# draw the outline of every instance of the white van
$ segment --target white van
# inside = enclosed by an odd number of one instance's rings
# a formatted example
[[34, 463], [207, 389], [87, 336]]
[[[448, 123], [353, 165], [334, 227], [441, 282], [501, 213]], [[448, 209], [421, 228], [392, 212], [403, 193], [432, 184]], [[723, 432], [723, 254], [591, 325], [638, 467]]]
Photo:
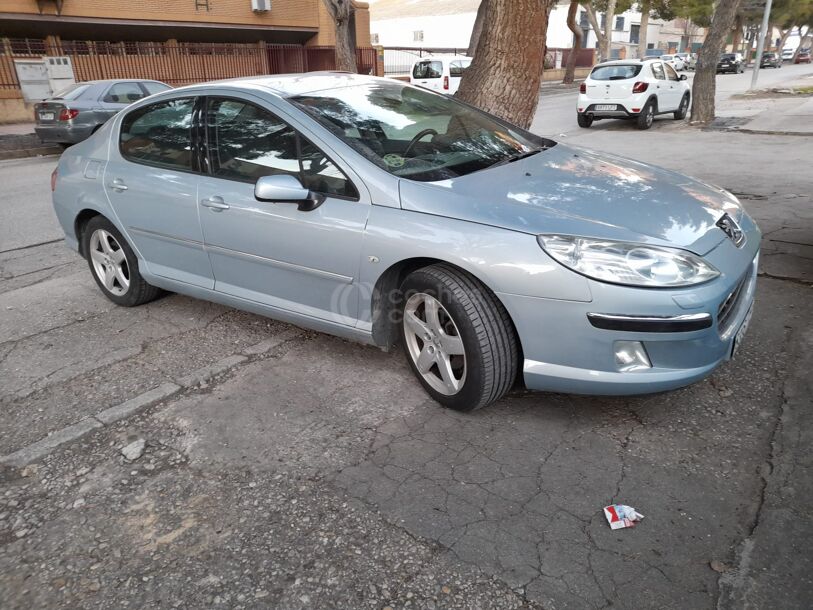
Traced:
[[472, 58], [456, 55], [454, 56], [442, 56], [421, 58], [414, 63], [410, 76], [410, 83], [450, 95], [457, 91], [464, 71], [471, 65]]

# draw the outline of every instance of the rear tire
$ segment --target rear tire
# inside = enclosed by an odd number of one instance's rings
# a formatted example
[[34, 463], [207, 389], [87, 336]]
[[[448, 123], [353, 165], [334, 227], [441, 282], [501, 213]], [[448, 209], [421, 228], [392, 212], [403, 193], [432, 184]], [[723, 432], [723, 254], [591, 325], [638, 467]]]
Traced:
[[680, 104], [679, 109], [672, 114], [676, 120], [681, 120], [685, 119], [688, 111], [690, 99], [689, 93], [685, 93], [683, 97]]
[[639, 130], [646, 130], [650, 128], [654, 121], [655, 107], [655, 103], [653, 100], [649, 100], [639, 114], [636, 121], [637, 126]]
[[472, 411], [498, 400], [511, 388], [516, 378], [519, 359], [519, 348], [511, 320], [505, 308], [489, 289], [472, 277], [450, 265], [436, 264], [415, 271], [406, 278], [401, 287], [403, 296], [403, 317], [399, 324], [402, 343], [410, 367], [429, 395], [443, 406], [460, 411]]
[[162, 293], [161, 289], [148, 284], [141, 276], [138, 267], [138, 260], [132, 249], [116, 227], [106, 218], [100, 215], [89, 220], [82, 234], [82, 251], [85, 255], [91, 272], [97, 284], [107, 298], [119, 305], [129, 307], [137, 306], [156, 299]]
[[588, 128], [592, 125], [594, 118], [590, 116], [585, 113], [577, 113], [577, 119], [578, 125], [582, 128]]

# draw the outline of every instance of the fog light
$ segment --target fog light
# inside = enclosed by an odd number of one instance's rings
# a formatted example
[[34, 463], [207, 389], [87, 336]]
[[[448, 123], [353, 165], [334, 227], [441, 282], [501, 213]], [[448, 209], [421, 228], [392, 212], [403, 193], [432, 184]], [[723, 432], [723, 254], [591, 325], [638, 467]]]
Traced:
[[617, 341], [614, 343], [615, 355], [615, 359], [619, 370], [623, 372], [638, 370], [647, 368], [651, 368], [651, 364], [643, 344], [639, 341]]

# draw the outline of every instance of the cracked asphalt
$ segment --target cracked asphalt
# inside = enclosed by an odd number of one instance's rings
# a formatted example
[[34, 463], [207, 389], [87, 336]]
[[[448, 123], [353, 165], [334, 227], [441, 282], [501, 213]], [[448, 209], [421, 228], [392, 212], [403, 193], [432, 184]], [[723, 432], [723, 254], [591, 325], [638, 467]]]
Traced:
[[[27, 466], [0, 466], [0, 597], [2, 608], [317, 608], [805, 608], [813, 598], [811, 432], [813, 202], [808, 171], [813, 142], [803, 138], [701, 131], [661, 120], [647, 133], [622, 124], [566, 134], [566, 141], [654, 162], [734, 190], [764, 230], [756, 313], [739, 355], [707, 380], [676, 392], [633, 398], [600, 398], [514, 391], [497, 404], [470, 415], [444, 410], [429, 399], [413, 378], [400, 351], [389, 353], [174, 294], [137, 309], [121, 309], [101, 297], [84, 262], [58, 242], [47, 183], [54, 158], [0, 162], [0, 177], [10, 202], [0, 214], [0, 333], [0, 455], [7, 455], [165, 383], [182, 389], [131, 416], [96, 429]], [[631, 504], [646, 516], [635, 529], [610, 531], [600, 509], [611, 502]], [[120, 449], [139, 438], [147, 441], [143, 455], [129, 462]], [[209, 377], [195, 372], [240, 353]]]

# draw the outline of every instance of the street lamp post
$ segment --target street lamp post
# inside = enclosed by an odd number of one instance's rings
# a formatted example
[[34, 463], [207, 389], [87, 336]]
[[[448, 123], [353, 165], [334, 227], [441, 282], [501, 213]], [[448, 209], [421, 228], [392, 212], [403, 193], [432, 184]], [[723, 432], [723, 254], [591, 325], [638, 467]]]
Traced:
[[771, 8], [772, 4], [772, 0], [767, 0], [764, 12], [762, 23], [759, 34], [757, 50], [752, 76], [750, 89], [754, 90], [756, 86], [762, 57], [764, 48], [764, 43], [768, 26]]

